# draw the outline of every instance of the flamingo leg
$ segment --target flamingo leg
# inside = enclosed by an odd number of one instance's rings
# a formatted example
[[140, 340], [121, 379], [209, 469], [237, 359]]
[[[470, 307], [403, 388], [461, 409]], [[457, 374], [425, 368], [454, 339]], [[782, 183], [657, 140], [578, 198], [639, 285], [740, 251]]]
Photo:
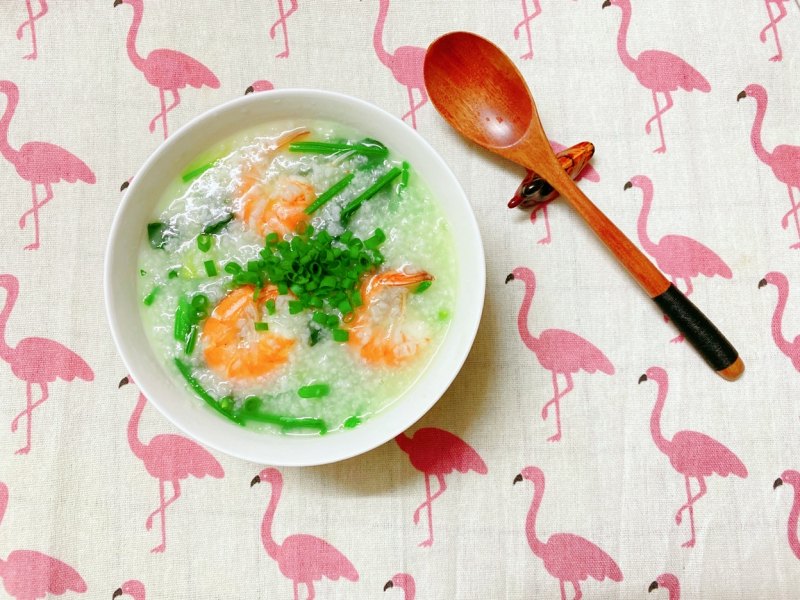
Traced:
[[652, 92], [655, 109], [655, 114], [647, 122], [645, 126], [645, 131], [648, 135], [651, 130], [650, 126], [653, 121], [657, 121], [661, 142], [661, 146], [654, 151], [657, 153], [664, 153], [666, 148], [663, 131], [662, 115], [666, 113], [673, 105], [673, 101], [669, 92], [663, 92], [666, 100], [666, 104], [663, 108], [659, 106], [657, 98], [657, 91]]
[[52, 184], [48, 183], [44, 184], [46, 193], [46, 197], [39, 203], [36, 193], [36, 184], [32, 182], [32, 208], [25, 212], [21, 217], [19, 221], [20, 229], [25, 227], [28, 215], [32, 214], [34, 218], [35, 232], [35, 242], [25, 247], [25, 249], [36, 249], [40, 246], [39, 239], [39, 220], [38, 211], [53, 198]]
[[168, 138], [167, 113], [169, 112], [178, 106], [180, 102], [180, 97], [177, 89], [170, 90], [173, 96], [173, 103], [167, 108], [165, 98], [165, 90], [159, 87], [161, 106], [161, 110], [151, 121], [148, 126], [150, 132], [153, 133], [155, 129], [157, 121], [162, 118], [164, 139]]
[[[401, 117], [401, 120], [404, 120], [411, 115], [412, 123], [412, 127], [416, 130], [416, 111], [424, 105], [428, 100], [427, 94], [424, 88], [417, 88], [407, 87], [408, 91], [410, 110]], [[420, 89], [421, 98], [420, 103], [414, 104], [413, 89]]]
[[530, 22], [541, 13], [541, 8], [538, 0], [532, 0], [533, 8], [533, 13], [528, 13], [527, 0], [522, 0], [522, 7], [524, 18], [516, 26], [514, 30], [514, 38], [519, 40], [520, 29], [524, 27], [526, 34], [529, 51], [520, 57], [523, 60], [533, 59], [532, 35], [530, 27]]
[[293, 580], [293, 590], [294, 594], [293, 596], [293, 600], [299, 600], [299, 582]]
[[[423, 506], [427, 506], [429, 537], [418, 545], [421, 547], [430, 547], [433, 542], [432, 507], [432, 502], [442, 494], [447, 489], [443, 474], [437, 474], [436, 476], [440, 486], [439, 490], [432, 496], [430, 492], [430, 475], [426, 473], [425, 475], [426, 495], [426, 499], [415, 514], [416, 515]], [[418, 517], [414, 522], [418, 522]]]
[[279, 18], [274, 22], [269, 31], [270, 39], [274, 39], [277, 28], [280, 24], [283, 33], [285, 50], [277, 55], [275, 56], [278, 58], [285, 58], [289, 56], [288, 30], [287, 28], [286, 19], [294, 13], [298, 9], [297, 0], [290, 0], [290, 7], [288, 11], [285, 11], [284, 7], [283, 0], [278, 0]]
[[554, 391], [554, 395], [552, 399], [545, 404], [542, 410], [542, 416], [543, 420], [547, 420], [548, 411], [550, 404], [554, 405], [555, 409], [557, 429], [556, 434], [550, 437], [547, 441], [559, 441], [561, 437], [560, 404], [560, 400], [573, 389], [574, 383], [569, 373], [564, 374], [568, 386], [562, 391], [559, 392], [558, 387], [557, 375], [554, 371], [552, 374], [552, 380]]
[[559, 580], [560, 589], [561, 595], [561, 600], [566, 600], [566, 595], [565, 584], [564, 580]]
[[160, 512], [165, 511], [167, 507], [177, 500], [180, 495], [180, 487], [178, 481], [172, 481], [173, 489], [173, 496], [161, 506], [154, 511], [148, 516], [145, 524], [148, 531], [152, 528], [152, 520], [154, 516]]
[[551, 241], [551, 232], [547, 208], [548, 202], [537, 204], [533, 209], [531, 213], [531, 223], [535, 223], [536, 219], [536, 212], [541, 211], [544, 219], [546, 234], [542, 239], [538, 240], [537, 244], [549, 244]]
[[[798, 210], [800, 210], [800, 206], [797, 205], [794, 198], [791, 185], [787, 185], [790, 200], [792, 207], [790, 211], [786, 213], [782, 219], [782, 225], [784, 229], [788, 226], [788, 219], [791, 215], [793, 217], [798, 235], [798, 239], [800, 239], [800, 221], [798, 218]], [[794, 244], [790, 247], [794, 249], [800, 248], [800, 242]]]
[[26, 404], [26, 408], [13, 419], [11, 426], [12, 433], [16, 432], [19, 420], [22, 416], [26, 416], [26, 445], [18, 450], [15, 454], [26, 454], [30, 451], [31, 441], [32, 422], [31, 419], [32, 411], [48, 399], [48, 390], [46, 384], [39, 384], [42, 391], [42, 397], [37, 401], [32, 404], [32, 383], [26, 382], [26, 393], [27, 399]]
[[35, 28], [35, 21], [42, 17], [47, 12], [47, 8], [46, 0], [40, 0], [40, 11], [35, 16], [33, 13], [31, 0], [26, 0], [26, 6], [29, 18], [18, 27], [16, 34], [18, 41], [22, 38], [26, 26], [30, 27], [31, 33], [33, 51], [22, 58], [32, 60], [36, 59], [38, 55], [37, 42]]
[[314, 600], [315, 596], [315, 591], [312, 582], [306, 582], [306, 584], [308, 591], [309, 596], [308, 594], [307, 600]]
[[[776, 3], [774, 0], [765, 0], [766, 8], [771, 22], [765, 26], [761, 31], [759, 36], [762, 43], [766, 42], [766, 31], [772, 28], [774, 35], [777, 51], [776, 55], [770, 58], [770, 61], [781, 61], [783, 56], [778, 34], [777, 25], [787, 14], [787, 12], [782, 0]], [[773, 15], [771, 7], [772, 4], [777, 4], [779, 13], [777, 16]]]
[[165, 512], [166, 508], [180, 497], [180, 486], [177, 480], [171, 482], [173, 487], [173, 496], [169, 501], [165, 502], [164, 495], [164, 490], [165, 480], [159, 479], [160, 507], [156, 512], [160, 512], [161, 519], [161, 544], [152, 549], [151, 552], [156, 553], [164, 552], [166, 545], [165, 520]]
[[697, 477], [700, 487], [699, 492], [694, 496], [691, 495], [690, 477], [685, 475], [685, 481], [687, 497], [687, 502], [680, 507], [675, 517], [676, 524], [680, 525], [682, 521], [682, 511], [686, 509], [689, 511], [691, 536], [689, 540], [682, 545], [682, 547], [694, 547], [696, 538], [693, 511], [693, 504], [706, 494], [707, 488], [704, 477]]
[[580, 600], [582, 597], [582, 592], [579, 585], [578, 581], [572, 581], [571, 583], [574, 589], [575, 593], [573, 600]]

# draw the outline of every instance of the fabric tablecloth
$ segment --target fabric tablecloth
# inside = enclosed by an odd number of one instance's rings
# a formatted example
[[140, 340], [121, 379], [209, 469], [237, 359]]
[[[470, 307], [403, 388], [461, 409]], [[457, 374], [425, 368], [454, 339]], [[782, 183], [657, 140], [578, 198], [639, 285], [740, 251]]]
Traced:
[[[800, 7], [793, 1], [606, 0], [491, 1], [305, 0], [167, 2], [152, 0], [5, 0], [0, 7], [0, 288], [0, 391], [0, 597], [29, 599], [64, 593], [64, 598], [161, 598], [505, 598], [619, 598], [794, 598], [800, 596], [800, 472], [800, 317], [800, 225], [792, 207], [800, 201]], [[414, 102], [413, 125], [448, 161], [467, 192], [481, 227], [487, 260], [487, 293], [483, 319], [468, 361], [446, 395], [410, 432], [405, 447], [393, 441], [357, 458], [318, 468], [280, 469], [284, 490], [271, 527], [276, 545], [266, 552], [260, 528], [271, 491], [249, 483], [264, 468], [217, 453], [201, 474], [168, 481], [138, 445], [178, 431], [148, 403], [133, 434], [127, 430], [139, 397], [134, 385], [117, 388], [125, 370], [109, 335], [102, 299], [102, 268], [107, 232], [127, 181], [167, 134], [206, 110], [241, 95], [252, 85], [256, 94], [274, 88], [307, 87], [351, 93], [402, 117]], [[434, 38], [457, 28], [487, 36], [510, 54], [529, 81], [548, 135], [563, 146], [590, 139], [598, 150], [579, 186], [711, 316], [740, 351], [748, 370], [736, 384], [717, 377], [677, 334], [570, 209], [557, 202], [536, 214], [504, 207], [523, 175], [522, 170], [467, 143], [446, 124], [423, 95], [420, 56]], [[297, 532], [317, 536], [347, 559], [331, 559], [324, 544], [294, 552], [284, 540]], [[164, 511], [166, 544], [161, 546], [160, 484], [167, 499], [180, 494]], [[549, 441], [556, 433], [554, 393], [554, 376], [560, 398], [561, 440]], [[429, 537], [426, 483], [431, 487], [432, 544], [420, 546]], [[518, 311], [535, 293], [528, 315]]]

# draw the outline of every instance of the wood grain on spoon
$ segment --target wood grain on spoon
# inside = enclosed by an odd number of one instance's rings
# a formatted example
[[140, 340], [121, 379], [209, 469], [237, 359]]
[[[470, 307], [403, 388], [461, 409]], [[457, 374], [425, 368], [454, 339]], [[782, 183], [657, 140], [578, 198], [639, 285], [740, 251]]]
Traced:
[[672, 320], [715, 370], [726, 379], [734, 379], [743, 373], [744, 366], [735, 349], [703, 314], [671, 284], [655, 266], [581, 191], [560, 166], [542, 127], [534, 101], [524, 79], [511, 60], [491, 42], [471, 33], [456, 32], [440, 37], [429, 46], [424, 63], [424, 78], [430, 100], [446, 120], [467, 138], [488, 150], [536, 172], [565, 198], [646, 292]]

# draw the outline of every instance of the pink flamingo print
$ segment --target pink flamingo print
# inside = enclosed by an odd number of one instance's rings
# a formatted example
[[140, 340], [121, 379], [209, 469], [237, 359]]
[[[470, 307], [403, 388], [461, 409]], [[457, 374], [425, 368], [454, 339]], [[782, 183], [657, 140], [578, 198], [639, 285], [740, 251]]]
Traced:
[[[128, 443], [134, 455], [142, 461], [149, 474], [159, 481], [160, 506], [147, 516], [145, 526], [148, 531], [152, 528], [154, 516], [160, 515], [161, 533], [161, 543], [150, 551], [158, 554], [166, 550], [166, 535], [165, 531], [166, 509], [181, 496], [180, 480], [187, 479], [190, 475], [201, 480], [206, 475], [218, 479], [224, 477], [223, 467], [210, 453], [198, 444], [182, 436], [173, 434], [161, 434], [154, 437], [147, 445], [138, 438], [139, 421], [148, 400], [141, 392], [139, 398], [129, 421], [127, 429]], [[169, 500], [165, 500], [165, 482], [171, 483], [173, 494]], [[120, 388], [131, 381], [129, 377], [124, 377], [119, 384]]]
[[24, 28], [29, 27], [31, 32], [32, 48], [32, 52], [22, 58], [29, 60], [34, 60], [38, 57], [37, 41], [35, 27], [35, 21], [44, 16], [48, 11], [48, 6], [45, 0], [39, 0], [40, 8], [38, 13], [33, 15], [32, 0], [25, 0], [28, 14], [28, 19], [19, 26], [16, 32], [17, 39], [21, 40], [24, 33]]
[[[562, 435], [560, 413], [560, 400], [573, 389], [572, 375], [582, 370], [592, 374], [598, 371], [611, 375], [615, 372], [613, 365], [605, 355], [595, 346], [583, 338], [569, 331], [558, 329], [549, 329], [542, 331], [538, 338], [531, 333], [528, 327], [528, 318], [536, 287], [535, 273], [526, 267], [519, 267], [506, 277], [506, 284], [513, 280], [521, 280], [525, 285], [525, 292], [518, 316], [518, 328], [522, 341], [536, 356], [540, 364], [552, 373], [553, 396], [542, 408], [541, 415], [543, 420], [547, 420], [549, 407], [553, 405], [555, 410], [557, 430], [547, 441], [559, 441]], [[559, 390], [558, 375], [563, 375], [568, 386], [563, 390]]]
[[404, 600], [415, 600], [416, 585], [413, 576], [407, 573], [396, 573], [384, 586], [384, 592], [392, 588], [396, 588], [404, 590]]
[[668, 600], [680, 600], [680, 585], [679, 581], [675, 575], [669, 573], [665, 573], [658, 576], [648, 587], [648, 593], [660, 588], [666, 589], [668, 592]]
[[773, 490], [785, 483], [791, 485], [794, 489], [794, 500], [790, 511], [787, 528], [788, 543], [792, 551], [799, 560], [800, 558], [800, 540], [798, 540], [798, 516], [800, 516], [800, 472], [793, 470], [786, 470], [781, 475], [773, 484]]
[[135, 600], [146, 600], [145, 587], [139, 580], [128, 580], [113, 592], [112, 599], [113, 600], [123, 595], [128, 595]]
[[[6, 325], [19, 295], [19, 282], [15, 276], [3, 273], [0, 277], [0, 288], [6, 289], [6, 300], [0, 315], [0, 359], [9, 364], [14, 375], [26, 383], [26, 408], [14, 418], [11, 424], [11, 431], [16, 432], [19, 421], [22, 417], [26, 417], [26, 444], [15, 453], [20, 454], [27, 454], [31, 447], [32, 412], [49, 398], [48, 384], [60, 379], [70, 382], [77, 378], [86, 381], [92, 381], [94, 377], [93, 371], [85, 361], [73, 351], [53, 340], [37, 337], [31, 337], [20, 340], [15, 348], [10, 347], [5, 340]], [[33, 403], [33, 385], [38, 385], [41, 390], [41, 398]]]
[[519, 57], [524, 60], [529, 60], [533, 58], [533, 53], [532, 36], [530, 26], [530, 22], [541, 13], [541, 8], [539, 0], [531, 0], [532, 6], [532, 11], [528, 13], [528, 0], [522, 0], [523, 19], [514, 27], [514, 38], [518, 41], [522, 28], [526, 32], [528, 48], [528, 52]]
[[[407, 454], [413, 467], [425, 475], [426, 500], [414, 511], [413, 523], [418, 525], [421, 511], [427, 509], [429, 537], [420, 543], [419, 547], [430, 547], [434, 541], [432, 517], [432, 502], [442, 495], [446, 489], [445, 476], [455, 471], [465, 474], [471, 471], [484, 475], [488, 472], [487, 466], [478, 453], [468, 444], [450, 432], [437, 428], [428, 427], [417, 430], [412, 438], [403, 433], [394, 438], [401, 450]], [[433, 475], [437, 480], [440, 488], [432, 496], [430, 479]]]
[[[792, 208], [783, 217], [781, 223], [783, 228], [787, 229], [789, 217], [793, 217], [799, 241], [800, 239], [800, 221], [798, 217], [799, 206], [796, 202], [793, 193], [792, 188], [800, 189], [800, 146], [788, 145], [777, 145], [771, 153], [765, 149], [761, 137], [761, 132], [768, 102], [766, 90], [761, 85], [751, 84], [737, 95], [737, 102], [746, 97], [753, 97], [756, 101], [756, 112], [751, 133], [751, 144], [759, 160], [771, 168], [776, 178], [787, 186], [789, 196]], [[800, 248], [800, 241], [790, 246], [793, 250]]]
[[[149, 123], [149, 132], [154, 132], [158, 120], [162, 119], [164, 140], [168, 137], [167, 114], [180, 104], [179, 90], [188, 86], [201, 89], [204, 85], [217, 90], [220, 86], [219, 81], [212, 71], [194, 58], [175, 50], [162, 48], [151, 51], [146, 58], [139, 55], [136, 46], [136, 39], [143, 15], [143, 0], [114, 0], [114, 7], [127, 3], [133, 7], [133, 20], [129, 29], [126, 43], [128, 56], [135, 68], [142, 72], [148, 83], [159, 89], [161, 110]], [[165, 97], [166, 92], [170, 92], [174, 98], [172, 104], [167, 108]]]
[[[87, 592], [87, 585], [77, 571], [63, 562], [42, 553], [30, 550], [13, 550], [4, 561], [0, 558], [0, 578], [7, 593], [17, 600], [34, 600], [45, 597], [49, 594], [60, 595], [70, 591], [81, 593]], [[8, 502], [9, 493], [7, 486], [0, 482], [0, 523], [4, 517]]]
[[785, 310], [787, 305], [789, 293], [789, 283], [787, 278], [783, 273], [777, 272], [771, 272], [766, 274], [764, 278], [759, 281], [758, 286], [760, 289], [768, 284], [774, 285], [778, 291], [778, 300], [773, 314], [771, 326], [773, 339], [778, 349], [790, 359], [794, 368], [800, 372], [800, 335], [795, 336], [794, 340], [790, 342], [782, 333], [782, 323]]
[[559, 581], [562, 600], [566, 600], [565, 583], [570, 583], [575, 591], [574, 600], [582, 598], [580, 583], [590, 576], [600, 582], [607, 578], [617, 583], [623, 581], [623, 575], [618, 565], [606, 552], [585, 538], [569, 533], [553, 533], [545, 543], [539, 539], [536, 530], [536, 520], [545, 488], [545, 479], [542, 470], [534, 466], [527, 466], [513, 479], [513, 484], [527, 480], [534, 484], [534, 496], [526, 521], [526, 537], [533, 554], [542, 559], [546, 570]]
[[[79, 180], [93, 185], [96, 179], [94, 174], [85, 163], [61, 147], [50, 143], [34, 141], [25, 143], [17, 151], [8, 142], [8, 130], [19, 100], [19, 89], [12, 81], [0, 81], [0, 92], [7, 97], [7, 106], [0, 120], [0, 154], [14, 166], [19, 176], [31, 184], [32, 207], [22, 215], [19, 221], [20, 228], [25, 228], [28, 215], [32, 215], [34, 221], [35, 237], [34, 242], [24, 248], [32, 250], [40, 247], [39, 232], [39, 210], [53, 198], [52, 184], [62, 181], [73, 183]], [[40, 185], [45, 187], [46, 197], [39, 201], [36, 188]]]
[[274, 89], [274, 85], [270, 81], [266, 80], [257, 80], [247, 87], [245, 91], [245, 95], [247, 95], [256, 92], [269, 91]]
[[359, 575], [352, 563], [338, 550], [326, 541], [308, 534], [293, 534], [284, 539], [283, 544], [278, 544], [272, 536], [272, 526], [276, 509], [282, 493], [283, 481], [281, 473], [276, 468], [264, 468], [250, 483], [251, 487], [261, 482], [268, 482], [272, 488], [271, 498], [262, 521], [261, 532], [262, 542], [268, 555], [277, 562], [282, 574], [293, 581], [294, 600], [299, 600], [299, 584], [305, 585], [308, 591], [308, 600], [313, 600], [315, 593], [313, 582], [326, 578], [335, 581], [342, 577], [353, 582], [358, 581]]
[[[624, 186], [624, 191], [634, 187], [641, 189], [643, 193], [643, 201], [637, 224], [638, 239], [642, 247], [656, 262], [658, 266], [678, 288], [678, 280], [684, 280], [686, 287], [685, 296], [690, 296], [693, 291], [692, 279], [702, 275], [710, 278], [718, 275], [725, 279], [732, 279], [732, 273], [727, 264], [715, 253], [704, 245], [689, 237], [678, 235], [666, 235], [655, 243], [647, 234], [647, 225], [653, 199], [653, 184], [648, 177], [642, 175], [631, 178]], [[671, 341], [680, 342], [684, 340], [684, 335], [679, 335]]]
[[[404, 121], [407, 117], [411, 118], [412, 127], [416, 130], [416, 111], [422, 107], [428, 100], [423, 74], [423, 65], [426, 52], [424, 48], [413, 46], [402, 46], [396, 49], [394, 54], [390, 54], [383, 46], [383, 32], [391, 0], [380, 0], [379, 14], [376, 23], [373, 36], [373, 45], [380, 62], [390, 69], [396, 81], [407, 88], [410, 110], [401, 117]], [[416, 105], [413, 90], [417, 89], [422, 97]]]
[[[676, 525], [681, 525], [683, 511], [687, 510], [689, 514], [691, 535], [690, 539], [681, 546], [685, 547], [694, 547], [696, 539], [693, 510], [694, 503], [704, 496], [707, 490], [705, 478], [715, 474], [724, 477], [732, 474], [745, 479], [748, 474], [746, 467], [737, 456], [721, 443], [702, 433], [686, 430], [678, 431], [670, 441], [662, 435], [660, 421], [668, 390], [668, 377], [666, 371], [659, 367], [651, 367], [639, 379], [639, 383], [649, 380], [655, 381], [658, 387], [657, 400], [651, 415], [650, 425], [651, 435], [658, 449], [670, 459], [670, 463], [676, 471], [684, 476], [687, 498], [687, 502], [680, 507], [675, 516]], [[692, 496], [690, 478], [696, 478], [701, 488], [696, 495]]]
[[277, 0], [278, 11], [280, 16], [272, 25], [269, 31], [270, 39], [274, 39], [277, 32], [277, 28], [281, 26], [284, 39], [284, 51], [276, 55], [276, 58], [285, 58], [289, 56], [290, 52], [286, 19], [298, 10], [298, 5], [297, 0], [289, 0], [290, 6], [288, 11], [285, 10], [284, 4], [284, 0]]
[[[773, 61], [782, 61], [783, 55], [778, 33], [777, 25], [787, 14], [785, 4], [789, 0], [764, 0], [770, 22], [762, 29], [759, 36], [762, 43], [766, 43], [767, 39], [767, 30], [772, 29], [774, 36], [777, 53], [768, 60]], [[774, 15], [772, 9], [773, 4], [777, 8], [778, 14]]]
[[[542, 239], [538, 240], [537, 244], [547, 244], [551, 243], [551, 232], [547, 208], [551, 201], [535, 204], [531, 212], [530, 218], [531, 224], [535, 224], [537, 217], [537, 213], [541, 212], [544, 219], [546, 234]], [[587, 163], [583, 170], [575, 179], [576, 183], [584, 179], [594, 182], [600, 182], [600, 176], [592, 165]], [[555, 153], [563, 152], [567, 147], [552, 140], [548, 140]]]
[[[688, 92], [696, 90], [706, 93], [711, 91], [710, 84], [699, 72], [681, 58], [671, 53], [659, 50], [645, 50], [636, 58], [632, 57], [627, 50], [627, 37], [632, 11], [630, 0], [604, 0], [602, 8], [614, 5], [620, 7], [623, 14], [617, 40], [617, 48], [619, 56], [625, 67], [635, 75], [640, 84], [651, 91], [656, 113], [646, 122], [645, 131], [649, 135], [652, 121], [657, 121], [661, 142], [661, 146], [654, 151], [658, 153], [666, 152], [662, 121], [662, 117], [673, 105], [671, 93], [681, 88]], [[657, 93], [662, 93], [667, 103], [662, 108], [658, 101]]]

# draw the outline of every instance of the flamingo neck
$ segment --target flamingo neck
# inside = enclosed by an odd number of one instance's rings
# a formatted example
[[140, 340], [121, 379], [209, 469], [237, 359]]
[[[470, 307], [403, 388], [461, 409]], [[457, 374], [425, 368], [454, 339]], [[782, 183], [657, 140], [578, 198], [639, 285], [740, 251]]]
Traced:
[[280, 548], [273, 538], [271, 530], [275, 512], [282, 492], [282, 484], [279, 482], [272, 482], [272, 493], [269, 504], [263, 518], [261, 529], [262, 542], [266, 551], [271, 558], [277, 561]]
[[658, 449], [663, 453], [669, 455], [671, 442], [664, 437], [661, 431], [660, 420], [667, 394], [667, 386], [666, 382], [658, 381], [658, 395], [656, 403], [651, 414], [650, 425], [651, 435]]
[[772, 331], [772, 335], [775, 343], [782, 352], [788, 356], [790, 356], [794, 350], [793, 346], [784, 336], [782, 332], [782, 323], [783, 317], [788, 300], [788, 281], [775, 283], [778, 290], [778, 301], [773, 314], [771, 327]]
[[629, 4], [620, 7], [622, 11], [622, 18], [617, 39], [617, 49], [621, 60], [628, 70], [635, 73], [637, 65], [637, 61], [629, 54], [627, 47], [627, 37], [631, 19], [632, 10]]
[[539, 347], [538, 340], [530, 331], [528, 325], [528, 318], [533, 299], [535, 292], [535, 282], [525, 281], [525, 294], [522, 301], [518, 315], [518, 327], [521, 338], [524, 344], [532, 351], [536, 353]]
[[772, 156], [765, 148], [761, 138], [762, 128], [767, 106], [767, 98], [760, 94], [755, 96], [756, 104], [756, 112], [751, 132], [751, 143], [756, 154], [763, 163], [770, 165]]
[[0, 357], [6, 362], [10, 362], [14, 354], [14, 349], [7, 344], [5, 337], [6, 325], [18, 297], [18, 285], [14, 282], [8, 282], [5, 287], [7, 295], [5, 304], [0, 314]]
[[146, 452], [146, 446], [140, 440], [138, 436], [138, 430], [140, 419], [146, 405], [148, 399], [140, 392], [138, 401], [129, 421], [127, 432], [128, 441], [132, 451], [139, 458], [143, 460]]
[[415, 600], [415, 584], [413, 580], [407, 579], [403, 584], [404, 596], [405, 600]]
[[143, 16], [143, 6], [140, 4], [132, 4], [133, 11], [133, 19], [127, 37], [126, 45], [129, 58], [134, 65], [138, 70], [142, 71], [144, 67], [145, 59], [139, 55], [136, 49], [136, 40], [138, 32]]
[[373, 35], [373, 43], [375, 51], [379, 59], [387, 68], [391, 69], [395, 58], [387, 51], [383, 45], [383, 34], [386, 20], [389, 8], [389, 0], [380, 0], [379, 12]]
[[534, 495], [531, 506], [528, 513], [526, 521], [526, 535], [530, 548], [537, 557], [542, 557], [545, 551], [544, 544], [538, 537], [536, 533], [536, 519], [544, 492], [544, 480], [534, 481]]
[[668, 600], [680, 600], [680, 591], [679, 587], [675, 586], [667, 586], [668, 592], [669, 593]]
[[5, 91], [7, 98], [7, 103], [6, 108], [0, 120], [0, 154], [9, 161], [13, 163], [18, 153], [11, 146], [8, 141], [8, 132], [11, 120], [18, 104], [19, 92], [15, 89]]
[[642, 247], [651, 255], [658, 251], [658, 247], [649, 237], [647, 230], [647, 225], [652, 204], [652, 189], [643, 189], [643, 200], [642, 207], [639, 214], [637, 222], [637, 234]]
[[798, 519], [800, 516], [800, 490], [796, 488], [794, 490], [794, 501], [790, 513], [788, 523], [788, 539], [790, 547], [797, 558], [800, 559], [800, 541], [798, 538]]

